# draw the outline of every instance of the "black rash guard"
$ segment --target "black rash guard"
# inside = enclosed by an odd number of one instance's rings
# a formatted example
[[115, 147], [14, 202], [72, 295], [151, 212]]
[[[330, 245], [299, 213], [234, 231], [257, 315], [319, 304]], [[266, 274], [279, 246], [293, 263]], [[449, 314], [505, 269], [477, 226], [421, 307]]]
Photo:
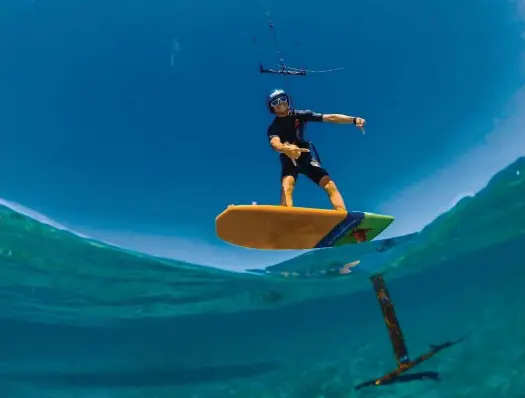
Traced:
[[[268, 129], [267, 134], [270, 141], [274, 137], [279, 137], [282, 143], [287, 143], [294, 144], [302, 148], [309, 148], [310, 144], [304, 138], [304, 130], [308, 122], [323, 122], [323, 115], [307, 110], [295, 110], [290, 115], [282, 117], [275, 117]], [[290, 176], [297, 180], [299, 174], [304, 174], [316, 184], [320, 184], [322, 178], [328, 176], [328, 172], [324, 169], [316, 159], [312, 157], [311, 152], [301, 154], [295, 165], [290, 158], [284, 154], [280, 153], [281, 169], [281, 179]]]
[[282, 117], [276, 117], [270, 125], [267, 131], [268, 138], [271, 142], [272, 137], [279, 137], [282, 143], [289, 142], [287, 143], [294, 144], [302, 148], [308, 148], [309, 144], [304, 138], [304, 132], [307, 122], [323, 122], [323, 115], [319, 113], [315, 113], [309, 110], [294, 110], [290, 115]]

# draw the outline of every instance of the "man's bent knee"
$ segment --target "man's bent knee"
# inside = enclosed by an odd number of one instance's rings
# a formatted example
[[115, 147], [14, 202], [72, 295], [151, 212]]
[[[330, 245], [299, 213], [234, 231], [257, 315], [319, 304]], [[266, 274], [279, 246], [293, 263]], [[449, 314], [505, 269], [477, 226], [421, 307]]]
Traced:
[[328, 195], [333, 206], [335, 210], [340, 210], [344, 211], [346, 208], [342, 197], [338, 190], [336, 185], [327, 175], [320, 180], [319, 185], [322, 186], [325, 191]]
[[323, 176], [319, 182], [319, 186], [321, 186], [326, 192], [330, 194], [331, 193], [337, 192], [337, 187], [332, 179], [328, 176]]

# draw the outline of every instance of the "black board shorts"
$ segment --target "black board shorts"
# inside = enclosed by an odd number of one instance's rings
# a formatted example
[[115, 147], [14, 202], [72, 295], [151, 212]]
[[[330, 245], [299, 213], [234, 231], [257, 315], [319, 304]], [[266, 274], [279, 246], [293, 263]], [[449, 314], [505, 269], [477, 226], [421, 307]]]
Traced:
[[281, 180], [285, 177], [292, 176], [296, 181], [300, 173], [306, 176], [316, 184], [318, 185], [322, 178], [329, 175], [325, 169], [321, 167], [320, 163], [308, 153], [304, 153], [296, 160], [297, 166], [295, 166], [290, 158], [285, 155], [280, 155], [281, 167]]

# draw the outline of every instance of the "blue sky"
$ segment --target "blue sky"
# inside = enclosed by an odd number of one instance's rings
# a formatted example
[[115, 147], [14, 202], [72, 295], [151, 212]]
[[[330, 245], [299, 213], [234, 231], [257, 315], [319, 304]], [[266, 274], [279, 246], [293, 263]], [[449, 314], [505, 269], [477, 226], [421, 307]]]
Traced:
[[[0, 198], [22, 204], [87, 235], [146, 252], [229, 268], [259, 267], [296, 254], [254, 251], [231, 247], [214, 236], [214, 218], [230, 203], [276, 203], [279, 198], [279, 163], [266, 142], [266, 128], [271, 119], [263, 106], [266, 91], [282, 85], [281, 79], [256, 73], [259, 60], [250, 38], [256, 34], [264, 61], [271, 66], [275, 56], [264, 13], [258, 2], [192, 2], [130, 1], [124, 6], [116, 1], [35, 1], [6, 2], [0, 15], [0, 49], [3, 61], [0, 65]], [[306, 133], [315, 143], [326, 166], [352, 209], [391, 214], [397, 219], [384, 237], [417, 231], [463, 195], [480, 190], [491, 175], [525, 152], [524, 111], [525, 107], [524, 22], [522, 3], [491, 0], [482, 3], [472, 0], [423, 3], [414, 0], [393, 3], [386, 0], [371, 3], [335, 1], [327, 9], [295, 0], [284, 3], [268, 1], [287, 64], [317, 69], [343, 66], [345, 71], [288, 80], [298, 107], [329, 113], [344, 113], [366, 117], [368, 124], [365, 138], [352, 126], [312, 125]], [[324, 193], [302, 177], [296, 192], [296, 205], [329, 208]]]

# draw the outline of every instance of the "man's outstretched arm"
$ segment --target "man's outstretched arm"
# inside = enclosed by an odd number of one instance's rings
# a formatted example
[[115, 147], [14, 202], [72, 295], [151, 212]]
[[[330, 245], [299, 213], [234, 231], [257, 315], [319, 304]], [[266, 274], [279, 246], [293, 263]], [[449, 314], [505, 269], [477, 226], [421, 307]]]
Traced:
[[366, 120], [362, 118], [358, 117], [350, 116], [339, 114], [324, 114], [323, 117], [323, 122], [330, 122], [338, 124], [353, 124], [357, 126], [361, 131], [364, 136], [365, 133], [364, 127]]
[[324, 114], [323, 117], [323, 122], [329, 122], [339, 124], [355, 124], [356, 122], [357, 117], [345, 115], [343, 114]]

